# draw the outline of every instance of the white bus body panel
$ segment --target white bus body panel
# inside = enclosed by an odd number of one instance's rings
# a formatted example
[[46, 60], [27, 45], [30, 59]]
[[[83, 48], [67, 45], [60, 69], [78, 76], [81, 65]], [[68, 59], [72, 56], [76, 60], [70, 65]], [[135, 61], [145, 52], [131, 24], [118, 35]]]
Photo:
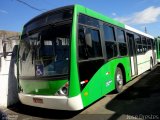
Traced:
[[133, 56], [131, 56], [131, 66], [132, 76], [136, 75], [135, 74], [135, 70], [134, 63]]
[[[21, 102], [22, 103], [26, 105], [28, 105], [38, 107], [52, 109], [67, 110], [79, 110], [83, 109], [82, 99], [80, 94], [74, 97], [69, 98], [65, 96], [47, 96], [37, 95], [33, 95], [21, 93], [18, 94]], [[32, 100], [35, 98], [42, 99], [43, 101], [43, 103], [36, 103]]]
[[142, 74], [144, 72], [150, 69], [150, 63], [151, 65], [150, 61], [151, 57], [153, 61], [153, 57], [152, 52], [153, 54], [152, 50], [149, 50], [149, 51], [142, 55], [137, 55], [137, 59], [138, 71], [138, 75]]

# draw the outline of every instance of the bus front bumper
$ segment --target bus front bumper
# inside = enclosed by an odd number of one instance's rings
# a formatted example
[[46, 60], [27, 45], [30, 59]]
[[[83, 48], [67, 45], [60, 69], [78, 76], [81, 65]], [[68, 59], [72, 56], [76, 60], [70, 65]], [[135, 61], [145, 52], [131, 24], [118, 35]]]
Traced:
[[64, 110], [79, 110], [83, 109], [83, 106], [81, 96], [80, 94], [74, 97], [69, 98], [65, 96], [51, 96], [37, 95], [33, 95], [29, 94], [19, 93], [18, 95], [21, 102], [21, 103], [26, 105], [38, 107], [51, 109]]

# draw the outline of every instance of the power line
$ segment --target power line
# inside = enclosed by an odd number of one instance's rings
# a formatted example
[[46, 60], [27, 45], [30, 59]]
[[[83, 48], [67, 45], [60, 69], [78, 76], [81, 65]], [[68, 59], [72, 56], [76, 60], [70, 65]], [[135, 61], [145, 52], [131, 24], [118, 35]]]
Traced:
[[17, 0], [17, 2], [19, 2], [35, 10], [42, 12], [44, 12], [44, 10], [40, 9], [37, 8], [29, 4], [24, 1], [21, 0]]

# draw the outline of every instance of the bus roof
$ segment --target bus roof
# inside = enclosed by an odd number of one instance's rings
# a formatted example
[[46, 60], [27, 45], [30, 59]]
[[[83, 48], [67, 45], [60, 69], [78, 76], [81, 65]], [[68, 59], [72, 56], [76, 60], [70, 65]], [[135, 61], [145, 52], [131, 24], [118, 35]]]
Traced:
[[92, 17], [103, 21], [116, 26], [120, 27], [125, 29], [136, 33], [150, 38], [154, 39], [154, 37], [150, 35], [136, 29], [129, 26], [118, 21], [108, 17], [102, 14], [90, 9], [85, 7], [81, 5], [75, 4], [76, 5], [71, 5], [58, 8], [45, 12], [35, 17], [25, 24], [24, 27], [31, 23], [32, 22], [42, 17], [43, 16], [47, 15], [51, 13], [59, 10], [70, 9], [74, 7], [76, 8], [74, 9], [78, 11], [77, 12], [86, 14], [87, 15]]

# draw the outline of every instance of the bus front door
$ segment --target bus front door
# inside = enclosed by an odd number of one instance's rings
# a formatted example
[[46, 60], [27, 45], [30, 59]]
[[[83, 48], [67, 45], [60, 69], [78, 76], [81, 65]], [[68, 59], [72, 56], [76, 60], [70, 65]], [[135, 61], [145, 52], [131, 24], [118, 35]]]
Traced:
[[138, 75], [137, 63], [137, 59], [136, 55], [137, 57], [136, 52], [136, 47], [134, 39], [134, 35], [129, 33], [127, 33], [127, 37], [129, 52], [130, 59], [131, 69], [131, 76], [133, 77], [137, 75]]

